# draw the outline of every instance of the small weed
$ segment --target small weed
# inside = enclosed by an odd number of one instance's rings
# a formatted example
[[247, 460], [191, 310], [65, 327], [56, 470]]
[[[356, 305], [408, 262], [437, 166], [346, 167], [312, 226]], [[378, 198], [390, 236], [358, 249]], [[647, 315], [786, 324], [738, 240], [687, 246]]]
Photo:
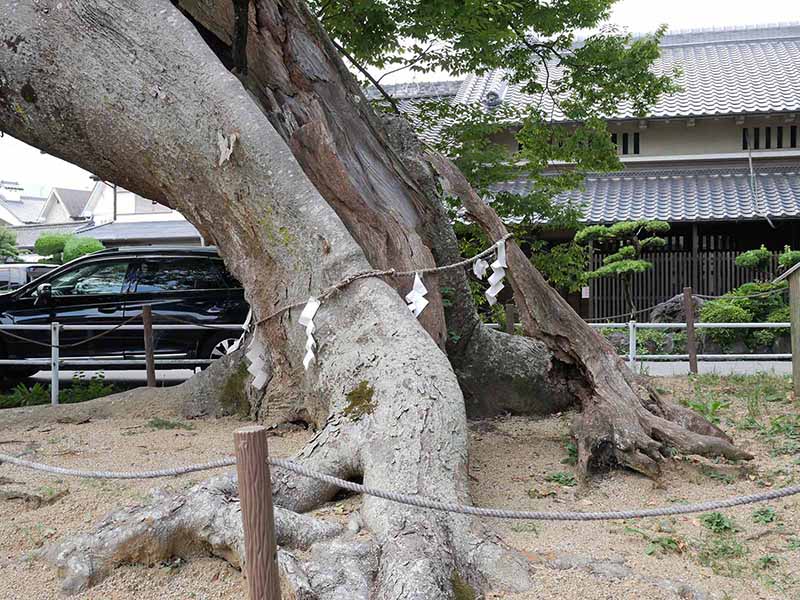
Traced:
[[769, 570], [779, 566], [780, 562], [779, 558], [776, 556], [771, 554], [767, 554], [759, 558], [756, 564], [759, 570]]
[[774, 457], [782, 455], [794, 455], [800, 453], [800, 443], [794, 440], [790, 440], [776, 446], [771, 450], [770, 454]]
[[719, 412], [730, 406], [730, 402], [721, 400], [717, 398], [710, 398], [712, 399], [700, 400], [687, 400], [685, 403], [687, 407], [699, 413], [712, 423], [719, 424], [720, 420]]
[[641, 529], [632, 527], [625, 527], [625, 532], [633, 533], [641, 536], [649, 542], [645, 550], [645, 554], [649, 556], [656, 554], [679, 554], [684, 552], [687, 546], [686, 542], [679, 538], [671, 535], [667, 536], [653, 536]]
[[737, 480], [734, 476], [706, 467], [702, 468], [702, 473], [709, 478], [726, 484], [728, 485], [732, 484]]
[[736, 526], [732, 520], [719, 512], [712, 512], [702, 516], [700, 520], [705, 527], [716, 534], [734, 533], [738, 530]]
[[169, 574], [178, 571], [186, 563], [183, 559], [179, 557], [174, 557], [173, 559], [167, 560], [161, 562], [161, 567], [164, 572]]
[[697, 556], [698, 562], [703, 566], [710, 567], [715, 573], [728, 576], [737, 576], [742, 570], [742, 566], [734, 561], [745, 556], [747, 552], [746, 548], [736, 540], [728, 537], [715, 537], [705, 541], [699, 548]]
[[675, 537], [669, 536], [660, 536], [652, 539], [645, 550], [646, 555], [652, 555], [658, 552], [665, 554], [678, 554], [682, 553], [685, 547], [685, 543]]
[[800, 550], [800, 538], [796, 537], [792, 537], [787, 540], [787, 546], [788, 550]]
[[154, 417], [148, 421], [146, 425], [152, 429], [157, 430], [172, 430], [176, 429], [193, 430], [194, 426], [190, 424], [176, 421], [172, 421], [160, 418], [161, 417]]
[[573, 474], [565, 472], [557, 472], [549, 474], [545, 477], [545, 481], [556, 483], [562, 486], [568, 487], [572, 487], [578, 485], [575, 477]]
[[517, 523], [510, 526], [512, 532], [519, 533], [532, 533], [538, 535], [539, 530], [537, 525], [533, 523]]
[[752, 518], [753, 522], [760, 524], [769, 524], [774, 522], [777, 520], [777, 516], [776, 512], [773, 508], [769, 507], [765, 507], [757, 510], [752, 513]]
[[571, 441], [565, 441], [564, 447], [567, 453], [567, 457], [563, 458], [560, 464], [564, 464], [573, 466], [577, 464], [578, 460], [578, 452], [577, 447], [575, 443]]
[[757, 420], [762, 415], [761, 404], [758, 398], [752, 397], [747, 401], [747, 416], [753, 420]]

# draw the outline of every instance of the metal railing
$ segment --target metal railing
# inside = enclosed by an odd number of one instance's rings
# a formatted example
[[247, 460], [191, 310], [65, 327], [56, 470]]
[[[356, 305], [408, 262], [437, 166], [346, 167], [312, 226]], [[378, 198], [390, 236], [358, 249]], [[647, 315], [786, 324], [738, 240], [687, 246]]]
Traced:
[[[637, 339], [636, 330], [641, 329], [684, 329], [688, 328], [688, 323], [649, 323], [633, 321], [622, 323], [588, 323], [589, 326], [595, 329], [627, 329], [629, 346], [627, 356], [629, 364], [634, 364], [637, 359], [660, 361], [684, 361], [690, 358], [690, 354], [637, 354]], [[791, 353], [781, 354], [697, 354], [696, 359], [706, 361], [735, 360], [785, 360], [793, 358]], [[790, 328], [791, 323], [785, 322], [753, 323], [701, 323], [693, 323], [694, 329], [712, 329], [716, 328], [735, 329], [773, 329]]]
[[[46, 324], [33, 325], [17, 324], [0, 324], [0, 338], [3, 331], [50, 331], [50, 344], [36, 340], [26, 340], [37, 345], [50, 345], [50, 358], [9, 359], [0, 359], [0, 365], [12, 365], [24, 367], [49, 367], [51, 374], [51, 403], [55, 405], [59, 403], [59, 368], [83, 369], [94, 367], [117, 367], [122, 366], [141, 367], [149, 364], [167, 367], [194, 366], [211, 363], [212, 359], [187, 359], [151, 356], [139, 358], [107, 359], [60, 357], [61, 341], [61, 331], [104, 331], [108, 333], [115, 331], [142, 331], [146, 335], [145, 324], [101, 325], [97, 324], [66, 325], [56, 322]], [[239, 324], [183, 324], [151, 324], [151, 331], [177, 331], [217, 329], [242, 332], [243, 326]], [[101, 335], [70, 345], [77, 346], [102, 336]], [[145, 352], [136, 352], [140, 355]]]

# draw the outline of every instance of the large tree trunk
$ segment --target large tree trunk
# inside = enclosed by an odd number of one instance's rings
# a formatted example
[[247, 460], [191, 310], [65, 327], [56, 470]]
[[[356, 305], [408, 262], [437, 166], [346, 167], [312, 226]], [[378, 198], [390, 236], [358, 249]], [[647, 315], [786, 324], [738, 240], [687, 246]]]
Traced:
[[[170, 3], [151, 0], [87, 0], [68, 3], [1, 4], [2, 38], [17, 42], [0, 46], [0, 125], [13, 135], [135, 191], [180, 209], [204, 234], [217, 242], [230, 270], [244, 283], [254, 313], [261, 318], [319, 291], [349, 275], [372, 267], [344, 224], [305, 176], [285, 143], [238, 80], [227, 71], [190, 24]], [[302, 403], [309, 415], [324, 427], [299, 458], [313, 467], [341, 477], [361, 476], [370, 485], [456, 501], [467, 501], [466, 430], [463, 396], [445, 354], [414, 318], [397, 292], [377, 278], [359, 280], [325, 301], [316, 318], [319, 360], [307, 373], [302, 370], [305, 336], [295, 320], [300, 309], [286, 311], [260, 325], [255, 335], [268, 350], [268, 405]], [[372, 540], [362, 565], [361, 580], [339, 591], [349, 597], [363, 597], [374, 588], [374, 598], [451, 598], [454, 576], [481, 590], [493, 585], [517, 590], [529, 586], [528, 565], [468, 519], [412, 510], [368, 497], [361, 513]], [[202, 541], [216, 554], [234, 559], [241, 554], [229, 518], [203, 508], [213, 499], [232, 499], [231, 486], [212, 482], [187, 496], [161, 501], [156, 509], [127, 510], [89, 536], [54, 553], [71, 591], [95, 583], [116, 564], [182, 550], [182, 540]], [[278, 505], [305, 511], [329, 499], [336, 490], [278, 473], [275, 484]], [[323, 584], [315, 585], [313, 574], [342, 567], [313, 561], [298, 567], [307, 573], [312, 597], [333, 597]], [[408, 253], [405, 262], [425, 265], [426, 253]], [[298, 33], [289, 37], [302, 49], [304, 37]]]
[[[445, 159], [427, 153], [401, 127], [378, 121], [310, 13], [294, 1], [255, 1], [250, 12], [246, 67], [237, 61], [238, 80], [226, 67], [234, 22], [232, 2], [178, 1], [195, 25], [165, 0], [75, 0], [69, 3], [42, 0], [37, 3], [0, 3], [0, 43], [0, 126], [12, 135], [180, 211], [219, 247], [228, 267], [242, 282], [258, 320], [352, 275], [375, 268], [417, 269], [457, 260], [458, 247], [441, 205], [444, 184], [455, 191], [494, 240], [506, 230]], [[463, 300], [445, 316], [436, 277], [425, 278], [432, 302], [417, 323], [396, 291], [410, 288], [410, 281], [362, 278], [325, 300], [317, 316], [318, 362], [304, 372], [305, 332], [295, 323], [300, 308], [280, 312], [258, 325], [255, 335], [266, 354], [269, 382], [260, 417], [299, 415], [320, 425], [320, 432], [297, 459], [314, 468], [341, 477], [362, 477], [367, 484], [455, 501], [467, 502], [465, 405], [457, 373], [475, 411], [546, 412], [580, 400], [585, 411], [578, 432], [583, 466], [602, 457], [653, 474], [659, 452], [670, 446], [683, 450], [739, 456], [720, 431], [680, 409], [640, 395], [633, 375], [547, 285], [516, 246], [509, 243], [511, 281], [529, 339], [490, 332], [482, 327], [468, 298], [464, 272], [449, 273], [446, 282]], [[368, 497], [361, 512], [370, 542], [323, 541], [337, 532], [318, 524], [306, 524], [314, 534], [306, 537], [281, 533], [287, 548], [312, 546], [311, 561], [302, 563], [282, 553], [283, 572], [300, 597], [451, 598], [454, 579], [463, 579], [476, 589], [529, 587], [528, 565], [470, 519], [419, 512]], [[224, 477], [151, 509], [127, 510], [76, 543], [68, 543], [54, 554], [72, 591], [91, 585], [118, 563], [181, 551], [184, 542], [199, 542], [235, 563], [241, 560], [241, 539], [235, 527], [235, 484]], [[288, 511], [309, 511], [336, 494], [332, 487], [278, 473], [274, 482], [276, 503]], [[447, 328], [457, 329], [463, 340], [448, 346], [455, 371], [443, 350]], [[290, 512], [284, 518], [290, 530], [300, 517]], [[326, 587], [333, 576], [344, 582], [338, 589]]]
[[[435, 264], [451, 264], [460, 260], [458, 245], [444, 206], [437, 174], [429, 166], [426, 152], [402, 119], [379, 119], [313, 16], [298, 2], [253, 1], [247, 41], [247, 67], [237, 74], [289, 146], [305, 173], [342, 220], [376, 269], [412, 270]], [[558, 377], [551, 376], [547, 348], [531, 339], [515, 338], [483, 327], [472, 302], [464, 271], [452, 271], [425, 277], [431, 303], [420, 321], [441, 348], [448, 333], [447, 351], [466, 397], [468, 414], [478, 416], [507, 413], [546, 414], [563, 409], [573, 402]], [[188, 14], [224, 62], [229, 62], [234, 40], [234, 3], [179, 0], [178, 5]], [[443, 312], [440, 289], [452, 288], [452, 305]], [[411, 279], [390, 280], [403, 294], [410, 288]]]

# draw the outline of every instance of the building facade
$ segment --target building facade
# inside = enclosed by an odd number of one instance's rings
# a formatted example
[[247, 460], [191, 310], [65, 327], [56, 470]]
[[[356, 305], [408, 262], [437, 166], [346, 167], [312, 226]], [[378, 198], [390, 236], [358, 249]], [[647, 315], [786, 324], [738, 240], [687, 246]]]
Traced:
[[[602, 224], [638, 219], [660, 219], [672, 224], [667, 247], [650, 256], [655, 266], [635, 280], [636, 303], [641, 307], [661, 302], [690, 286], [702, 294], [721, 294], [752, 278], [754, 274], [734, 266], [736, 254], [763, 244], [777, 253], [786, 245], [800, 248], [800, 23], [748, 28], [668, 33], [661, 42], [662, 53], [653, 70], [669, 74], [678, 66], [680, 91], [661, 98], [645, 118], [636, 117], [624, 103], [607, 121], [624, 170], [618, 172], [588, 174], [583, 188], [560, 195], [554, 200], [582, 207], [584, 222]], [[551, 99], [525, 96], [518, 85], [509, 83], [502, 68], [477, 76], [470, 76], [458, 83], [452, 102], [483, 104], [487, 112], [505, 104], [522, 108], [528, 103], [548, 103]], [[618, 282], [596, 279], [588, 290], [589, 298], [577, 304], [585, 316], [600, 317], [626, 312]], [[525, 179], [500, 183], [494, 190], [523, 194], [531, 188]], [[493, 138], [514, 152], [517, 144], [512, 123], [507, 131]], [[555, 106], [545, 107], [555, 123], [570, 126]], [[592, 267], [600, 265], [603, 255], [592, 257]], [[551, 76], [558, 77], [558, 67], [552, 66]], [[554, 171], [570, 165], [553, 165]]]

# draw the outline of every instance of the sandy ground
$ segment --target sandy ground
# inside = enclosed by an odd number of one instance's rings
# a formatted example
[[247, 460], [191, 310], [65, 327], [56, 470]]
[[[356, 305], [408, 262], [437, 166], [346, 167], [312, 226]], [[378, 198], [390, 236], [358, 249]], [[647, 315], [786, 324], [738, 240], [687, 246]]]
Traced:
[[[754, 506], [725, 511], [736, 531], [713, 534], [697, 515], [630, 522], [538, 523], [499, 521], [492, 523], [508, 543], [526, 553], [536, 565], [537, 589], [522, 595], [492, 595], [488, 598], [592, 600], [630, 598], [667, 599], [682, 598], [678, 582], [685, 582], [714, 600], [800, 598], [800, 586], [792, 568], [800, 558], [800, 517], [797, 499], [769, 503], [775, 514], [763, 515], [764, 524], [753, 521]], [[794, 430], [785, 426], [758, 430], [742, 426], [748, 415], [768, 425], [793, 417], [795, 409], [782, 390], [756, 410], [754, 402], [722, 380], [699, 392], [682, 379], [658, 380], [659, 387], [679, 398], [720, 398], [731, 403], [718, 411], [722, 426], [742, 446], [756, 454], [757, 459], [748, 465], [714, 464], [681, 457], [666, 463], [661, 482], [618, 471], [594, 477], [588, 485], [563, 485], [550, 480], [555, 473], [564, 473], [560, 483], [570, 484], [565, 439], [571, 414], [542, 419], [508, 418], [472, 423], [470, 467], [474, 500], [477, 505], [542, 510], [599, 510], [667, 505], [743, 494], [793, 483], [797, 453]], [[20, 491], [47, 499], [66, 493], [51, 503], [38, 506], [20, 499], [0, 499], [0, 599], [41, 599], [58, 597], [59, 579], [53, 568], [30, 557], [36, 550], [72, 534], [86, 532], [107, 513], [122, 506], [145, 502], [156, 482], [103, 481], [67, 479], [0, 466], [0, 492]], [[190, 429], [154, 429], [152, 416], [118, 414], [80, 424], [17, 420], [6, 426], [0, 416], [0, 450], [57, 465], [122, 470], [159, 467], [207, 460], [232, 451], [232, 433], [242, 422], [232, 419], [189, 422]], [[240, 599], [246, 596], [240, 573], [217, 559], [192, 557], [184, 561], [122, 567], [80, 599]], [[275, 456], [289, 456], [303, 445], [310, 432], [292, 430], [270, 438], [270, 449]], [[342, 519], [359, 505], [355, 497], [320, 510], [324, 517]], [[167, 481], [159, 485], [172, 490], [185, 489], [204, 477], [200, 474]]]

